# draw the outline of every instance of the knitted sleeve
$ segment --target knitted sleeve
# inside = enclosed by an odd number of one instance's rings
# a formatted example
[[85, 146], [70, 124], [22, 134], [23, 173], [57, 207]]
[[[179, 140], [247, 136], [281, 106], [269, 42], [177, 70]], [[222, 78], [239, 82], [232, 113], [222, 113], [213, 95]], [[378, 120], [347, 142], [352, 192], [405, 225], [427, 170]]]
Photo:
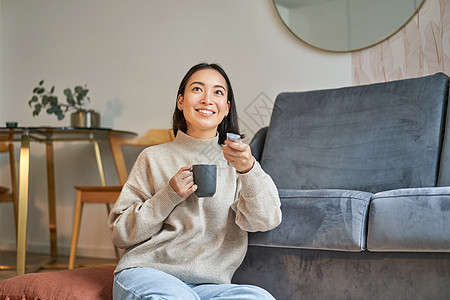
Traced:
[[164, 187], [153, 194], [154, 189], [150, 165], [146, 156], [141, 154], [136, 161], [130, 174], [128, 180], [124, 186], [120, 195], [109, 215], [108, 223], [112, 236], [112, 240], [115, 245], [120, 248], [126, 248], [140, 243], [151, 238], [155, 234], [159, 232], [163, 226], [163, 222], [177, 205], [184, 200], [183, 198], [176, 193], [168, 182]]
[[280, 201], [277, 188], [269, 175], [263, 171], [259, 163], [256, 161], [254, 167], [248, 172], [244, 174], [239, 174], [237, 200], [232, 206], [236, 214], [236, 222], [241, 229], [251, 232], [271, 230], [280, 224], [282, 216], [280, 206]]

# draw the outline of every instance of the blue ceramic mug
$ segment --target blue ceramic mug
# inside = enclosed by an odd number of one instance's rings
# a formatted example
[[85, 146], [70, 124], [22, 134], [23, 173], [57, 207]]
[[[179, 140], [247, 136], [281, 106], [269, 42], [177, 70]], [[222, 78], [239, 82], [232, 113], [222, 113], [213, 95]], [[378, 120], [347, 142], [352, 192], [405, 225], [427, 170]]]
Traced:
[[213, 164], [198, 164], [192, 166], [192, 170], [194, 179], [194, 182], [198, 187], [195, 193], [198, 197], [211, 197], [215, 194], [216, 190], [217, 172], [217, 166]]

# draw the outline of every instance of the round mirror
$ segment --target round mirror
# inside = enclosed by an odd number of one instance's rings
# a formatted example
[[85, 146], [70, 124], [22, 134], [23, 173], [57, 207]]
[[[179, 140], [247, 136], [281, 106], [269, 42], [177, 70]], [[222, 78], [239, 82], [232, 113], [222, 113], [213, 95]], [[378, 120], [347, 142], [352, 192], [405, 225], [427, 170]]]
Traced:
[[344, 52], [360, 50], [374, 45], [388, 38], [402, 28], [415, 14], [426, 0], [273, 0], [279, 16], [290, 31], [300, 39], [311, 46], [321, 49], [336, 52]]

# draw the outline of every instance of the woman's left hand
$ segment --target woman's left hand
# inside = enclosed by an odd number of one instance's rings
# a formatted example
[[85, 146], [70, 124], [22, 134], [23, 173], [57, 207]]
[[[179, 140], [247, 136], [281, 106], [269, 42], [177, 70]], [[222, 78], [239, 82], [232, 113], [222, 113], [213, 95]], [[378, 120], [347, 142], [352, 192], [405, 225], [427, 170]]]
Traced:
[[225, 144], [222, 149], [223, 149], [223, 153], [226, 160], [231, 163], [236, 170], [240, 173], [246, 173], [251, 170], [254, 164], [254, 159], [252, 155], [251, 150], [249, 145], [240, 141], [235, 141], [225, 140]]

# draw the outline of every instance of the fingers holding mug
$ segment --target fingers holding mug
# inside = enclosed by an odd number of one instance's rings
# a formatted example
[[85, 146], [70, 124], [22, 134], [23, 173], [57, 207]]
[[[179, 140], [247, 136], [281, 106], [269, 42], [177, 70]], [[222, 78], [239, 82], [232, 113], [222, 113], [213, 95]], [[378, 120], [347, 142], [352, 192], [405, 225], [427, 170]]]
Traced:
[[192, 171], [191, 173], [192, 166], [188, 165], [190, 166], [185, 166], [179, 169], [179, 171], [170, 179], [169, 183], [174, 191], [179, 195], [184, 198], [186, 198], [191, 194], [197, 190], [197, 185], [194, 184], [194, 181]]

